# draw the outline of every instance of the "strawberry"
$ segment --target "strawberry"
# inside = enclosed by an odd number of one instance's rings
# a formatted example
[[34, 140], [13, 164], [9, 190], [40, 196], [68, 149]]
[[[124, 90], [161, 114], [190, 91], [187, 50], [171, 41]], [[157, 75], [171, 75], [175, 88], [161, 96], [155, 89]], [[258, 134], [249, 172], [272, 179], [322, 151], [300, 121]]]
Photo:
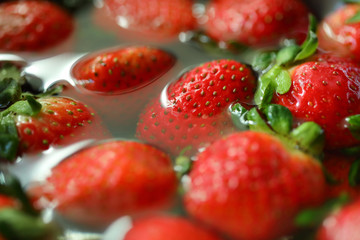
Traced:
[[[287, 92], [274, 95], [273, 103], [282, 105], [288, 108], [299, 121], [314, 121], [322, 127], [325, 132], [326, 142], [326, 148], [331, 149], [337, 149], [345, 147], [350, 147], [359, 144], [356, 134], [358, 131], [356, 126], [355, 120], [360, 112], [360, 97], [358, 93], [360, 86], [360, 65], [350, 59], [329, 55], [316, 55], [306, 62], [299, 64], [289, 73], [291, 77], [291, 87]], [[353, 137], [352, 131], [355, 135]]]
[[109, 94], [118, 94], [133, 91], [137, 88], [143, 87], [155, 80], [165, 73], [174, 65], [176, 60], [174, 56], [163, 50], [151, 47], [143, 46], [130, 46], [122, 48], [109, 49], [93, 53], [77, 62], [71, 71], [77, 85], [94, 92]]
[[56, 5], [46, 1], [29, 0], [25, 1], [18, 1], [4, 2], [0, 4], [0, 49], [4, 51], [40, 51], [54, 46], [62, 42], [70, 36], [73, 31], [74, 27], [73, 19], [67, 12]]
[[155, 36], [160, 39], [167, 38], [171, 38], [177, 35], [181, 32], [194, 29], [196, 26], [196, 21], [192, 12], [193, 0], [150, 0], [146, 1], [136, 0], [104, 0], [105, 7], [106, 7], [114, 18], [119, 26], [126, 29], [140, 33], [148, 37], [154, 37]]
[[213, 0], [208, 3], [206, 11], [206, 16], [207, 20], [204, 25], [205, 33], [215, 40], [227, 42], [234, 41], [247, 46], [254, 47], [275, 46], [279, 45], [280, 41], [286, 38], [295, 38], [299, 43], [305, 39], [308, 22], [308, 16], [309, 12], [306, 6], [299, 0], [254, 0], [250, 1], [246, 0]]
[[331, 214], [324, 220], [322, 225], [318, 231], [316, 238], [316, 240], [343, 240], [345, 239], [358, 240], [360, 235], [360, 228], [358, 227], [360, 223], [360, 201], [358, 200], [354, 202], [347, 205], [342, 208], [335, 211]]
[[338, 197], [340, 194], [347, 193], [350, 198], [353, 199], [360, 197], [359, 174], [359, 169], [360, 163], [358, 159], [353, 156], [348, 156], [343, 154], [330, 152], [326, 153], [323, 162], [323, 166], [334, 179], [335, 183], [330, 185], [328, 190], [328, 194], [329, 198]]
[[[4, 138], [0, 140], [7, 142], [4, 146], [2, 158], [10, 160], [17, 154], [30, 153], [36, 153], [48, 149], [51, 145], [69, 144], [82, 139], [93, 138], [102, 138], [107, 136], [106, 130], [100, 126], [98, 117], [94, 116], [94, 112], [86, 105], [70, 98], [64, 97], [49, 96], [40, 98], [36, 100], [32, 97], [28, 97], [27, 100], [21, 100], [16, 102], [0, 114], [2, 124], [1, 129], [1, 133]], [[10, 150], [7, 146], [13, 145], [14, 149]]]
[[52, 173], [44, 182], [30, 188], [29, 193], [35, 199], [47, 198], [50, 206], [55, 205], [56, 211], [66, 218], [79, 223], [95, 226], [105, 226], [121, 216], [164, 207], [170, 204], [177, 187], [177, 180], [169, 156], [153, 147], [142, 143], [122, 140], [115, 140], [100, 143], [82, 150], [69, 157], [52, 169]]
[[151, 102], [140, 115], [137, 130], [137, 137], [143, 140], [159, 146], [175, 155], [188, 146], [192, 146], [195, 150], [220, 137], [232, 130], [231, 120], [226, 112], [229, 105], [233, 102], [242, 102], [246, 104], [251, 103], [255, 86], [255, 78], [251, 70], [245, 65], [234, 60], [215, 60], [203, 64], [192, 69], [185, 73], [176, 81], [168, 86], [164, 93], [168, 97], [165, 100], [161, 97]]
[[360, 11], [360, 4], [346, 4], [335, 11], [331, 13], [320, 23], [318, 31], [319, 44], [319, 48], [331, 52], [341, 55], [345, 57], [350, 57], [360, 61], [360, 24], [358, 12]]
[[132, 228], [127, 232], [123, 240], [137, 240], [141, 239], [156, 240], [168, 239], [177, 240], [220, 240], [220, 238], [215, 234], [202, 226], [187, 219], [182, 217], [169, 215], [163, 215], [157, 214], [135, 219], [133, 222]]
[[291, 232], [295, 228], [293, 222], [295, 215], [303, 208], [320, 204], [324, 201], [326, 185], [321, 165], [313, 158], [297, 150], [293, 150], [271, 134], [253, 131], [243, 131], [228, 136], [213, 143], [202, 152], [197, 155], [189, 174], [189, 183], [185, 188], [184, 205], [190, 215], [235, 239], [247, 239], [251, 240], [276, 239]]

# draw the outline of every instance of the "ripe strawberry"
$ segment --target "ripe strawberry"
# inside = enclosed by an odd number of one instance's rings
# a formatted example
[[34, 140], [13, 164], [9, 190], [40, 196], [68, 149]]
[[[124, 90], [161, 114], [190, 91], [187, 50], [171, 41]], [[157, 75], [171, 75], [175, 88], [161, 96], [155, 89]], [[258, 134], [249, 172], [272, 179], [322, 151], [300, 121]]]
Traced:
[[192, 146], [195, 150], [231, 131], [233, 127], [230, 119], [226, 112], [231, 103], [236, 102], [251, 103], [255, 86], [255, 77], [249, 68], [243, 64], [233, 60], [215, 60], [196, 67], [182, 75], [177, 81], [170, 85], [166, 90], [167, 99], [156, 99], [149, 105], [145, 109], [140, 116], [137, 129], [137, 137], [143, 140], [159, 146], [175, 155], [188, 146]]
[[309, 12], [306, 6], [300, 0], [254, 0], [250, 1], [246, 0], [212, 0], [207, 7], [206, 14], [207, 20], [204, 26], [206, 34], [217, 41], [233, 41], [238, 42], [244, 45], [253, 47], [276, 46], [285, 38], [295, 38], [298, 42], [302, 42], [305, 38], [308, 24], [308, 16]]
[[174, 56], [163, 50], [145, 46], [130, 46], [125, 48], [111, 49], [93, 53], [76, 63], [72, 70], [72, 74], [77, 84], [88, 90], [101, 93], [112, 94], [118, 94], [133, 91], [150, 83], [166, 73], [174, 64], [176, 60]]
[[360, 222], [360, 201], [358, 200], [346, 206], [331, 214], [324, 220], [322, 225], [318, 231], [316, 238], [316, 240], [346, 240], [344, 239], [359, 240], [360, 238], [360, 230], [359, 226]]
[[132, 228], [127, 232], [123, 240], [137, 240], [141, 239], [156, 240], [168, 239], [175, 240], [220, 240], [220, 238], [210, 231], [202, 226], [187, 219], [182, 217], [177, 216], [165, 215], [150, 215], [150, 216], [139, 218], [134, 220]]
[[15, 200], [14, 199], [4, 195], [0, 195], [0, 210], [4, 208], [10, 207], [12, 208], [17, 206], [17, 204]]
[[56, 5], [47, 1], [26, 0], [28, 1], [16, 1], [4, 2], [0, 4], [0, 49], [4, 51], [37, 51], [52, 47], [62, 42], [69, 37], [73, 31], [74, 27], [73, 19], [67, 12]]
[[121, 216], [164, 207], [170, 203], [177, 186], [177, 180], [168, 155], [149, 145], [137, 142], [116, 140], [98, 144], [85, 149], [71, 156], [52, 169], [52, 174], [41, 184], [30, 188], [31, 195], [36, 199], [44, 197], [48, 199], [50, 205], [54, 204], [57, 211], [63, 216], [74, 221], [95, 226], [105, 226]]
[[360, 197], [360, 188], [359, 184], [358, 161], [356, 157], [352, 156], [347, 156], [339, 153], [335, 153], [329, 152], [331, 153], [326, 153], [323, 162], [323, 166], [334, 179], [335, 183], [330, 185], [327, 192], [329, 198], [334, 198], [339, 196], [340, 194], [347, 193], [350, 198], [353, 199]]
[[192, 13], [193, 0], [150, 0], [146, 1], [138, 0], [105, 0], [104, 2], [105, 6], [116, 20], [117, 24], [121, 27], [133, 31], [138, 32], [147, 36], [156, 36], [161, 39], [164, 38], [170, 38], [177, 35], [181, 32], [194, 29], [196, 26], [196, 20]]
[[275, 137], [265, 133], [249, 131], [235, 133], [215, 142], [198, 155], [189, 174], [190, 182], [184, 197], [184, 205], [190, 215], [235, 239], [247, 239], [251, 240], [276, 239], [285, 234], [289, 234], [294, 229], [293, 220], [298, 211], [306, 207], [317, 205], [322, 203], [324, 199], [326, 183], [322, 171], [321, 165], [311, 157], [297, 150], [292, 151]]
[[[37, 99], [31, 98], [31, 100], [21, 100], [16, 102], [1, 113], [0, 117], [2, 122], [1, 133], [9, 137], [3, 140], [7, 141], [15, 146], [19, 143], [18, 148], [15, 149], [15, 154], [30, 153], [36, 153], [47, 149], [53, 145], [63, 145], [72, 143], [84, 139], [91, 138], [100, 139], [108, 136], [104, 128], [100, 126], [98, 117], [93, 115], [95, 114], [87, 105], [72, 99], [64, 97], [45, 97]], [[1, 157], [11, 160], [13, 156], [9, 155]], [[7, 153], [7, 148], [2, 149]]]
[[332, 52], [341, 55], [345, 57], [350, 57], [360, 61], [360, 22], [356, 14], [360, 11], [360, 4], [348, 4], [341, 7], [337, 10], [328, 15], [320, 24], [318, 29], [319, 47], [320, 48], [326, 51]]
[[360, 86], [360, 65], [349, 59], [330, 55], [317, 55], [311, 59], [297, 66], [291, 73], [291, 86], [288, 92], [284, 94], [277, 94], [274, 96], [273, 103], [282, 105], [288, 108], [299, 121], [313, 121], [320, 125], [325, 132], [326, 144], [326, 148], [331, 149], [335, 149], [354, 146], [359, 144], [359, 140], [354, 137], [350, 131], [351, 127], [347, 117], [354, 116], [360, 113], [360, 97], [358, 93]]

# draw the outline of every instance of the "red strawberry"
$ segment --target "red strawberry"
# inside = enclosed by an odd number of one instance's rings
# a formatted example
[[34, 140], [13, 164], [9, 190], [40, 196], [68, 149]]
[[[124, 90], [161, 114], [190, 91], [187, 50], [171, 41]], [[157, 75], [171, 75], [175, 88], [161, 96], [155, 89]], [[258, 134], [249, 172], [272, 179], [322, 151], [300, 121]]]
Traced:
[[234, 0], [213, 0], [208, 4], [206, 12], [207, 20], [205, 24], [205, 32], [212, 38], [218, 41], [235, 41], [247, 46], [258, 47], [277, 45], [285, 38], [294, 38], [300, 42], [304, 40], [306, 35], [308, 23], [308, 16], [309, 12], [306, 6], [300, 0]]
[[318, 231], [316, 238], [316, 240], [346, 240], [344, 239], [353, 240], [360, 240], [360, 227], [359, 229], [360, 221], [360, 201], [358, 200], [336, 211], [330, 215], [324, 220], [322, 225]]
[[201, 65], [185, 73], [174, 83], [169, 86], [166, 90], [167, 99], [157, 99], [144, 110], [141, 114], [137, 129], [137, 137], [148, 142], [158, 145], [176, 155], [179, 151], [188, 146], [192, 146], [196, 149], [203, 146], [207, 143], [218, 138], [232, 130], [231, 119], [228, 117], [226, 112], [229, 105], [234, 102], [251, 103], [255, 87], [255, 77], [249, 68], [243, 64], [233, 60], [215, 60]]
[[52, 175], [43, 183], [30, 189], [31, 194], [36, 199], [44, 197], [50, 201], [50, 205], [55, 204], [58, 212], [65, 217], [74, 221], [95, 226], [105, 226], [120, 216], [167, 206], [171, 201], [177, 186], [177, 180], [169, 157], [164, 153], [149, 145], [137, 142], [119, 140], [104, 142], [85, 149], [71, 156], [52, 169]]
[[196, 27], [196, 21], [192, 13], [193, 0], [149, 0], [145, 1], [139, 0], [105, 0], [104, 3], [107, 8], [115, 19], [118, 25], [123, 28], [138, 32], [147, 36], [149, 35], [158, 37], [159, 38], [164, 38], [173, 37], [183, 31], [191, 30]]
[[8, 141], [19, 142], [18, 153], [36, 153], [48, 149], [51, 145], [68, 144], [84, 139], [91, 138], [101, 139], [108, 136], [104, 128], [100, 126], [98, 118], [92, 110], [82, 103], [72, 99], [64, 97], [43, 97], [36, 100], [20, 100], [1, 113], [2, 128], [11, 128], [16, 126], [16, 133], [2, 129], [2, 133], [10, 134]]
[[265, 133], [249, 131], [236, 133], [215, 142], [198, 155], [189, 174], [190, 181], [184, 199], [185, 207], [190, 215], [229, 235], [235, 239], [247, 239], [252, 240], [275, 239], [289, 233], [294, 229], [293, 222], [295, 215], [303, 208], [320, 204], [324, 201], [326, 185], [322, 170], [321, 165], [311, 157], [296, 150], [292, 151], [275, 137]]
[[123, 240], [137, 240], [141, 239], [154, 240], [161, 240], [165, 239], [178, 240], [220, 240], [220, 238], [210, 231], [200, 225], [182, 217], [167, 215], [154, 215], [152, 216], [144, 217], [134, 220], [132, 228], [127, 232]]
[[274, 103], [282, 105], [288, 108], [297, 119], [301, 121], [313, 121], [320, 125], [325, 132], [326, 142], [326, 148], [333, 149], [355, 146], [360, 142], [351, 134], [347, 120], [348, 117], [360, 114], [360, 95], [358, 94], [360, 87], [360, 65], [346, 58], [339, 57], [328, 55], [317, 55], [310, 60], [297, 66], [291, 73], [291, 86], [289, 91], [284, 94], [276, 94], [273, 100]]
[[130, 46], [128, 47], [104, 50], [104, 51], [93, 53], [76, 63], [72, 70], [72, 74], [75, 79], [76, 83], [86, 89], [94, 92], [110, 94], [118, 94], [133, 91], [150, 83], [164, 74], [173, 66], [176, 60], [175, 57], [167, 52], [160, 49], [144, 46]]
[[323, 20], [319, 26], [318, 30], [319, 48], [348, 57], [355, 58], [356, 60], [360, 60], [360, 21], [355, 16], [360, 10], [360, 4], [347, 4], [335, 11], [330, 14]]
[[0, 49], [4, 51], [37, 51], [52, 47], [67, 39], [73, 31], [74, 27], [73, 19], [67, 12], [56, 5], [47, 1], [26, 0], [28, 1], [13, 1], [2, 3], [0, 5]]
[[[324, 167], [334, 179], [336, 182], [330, 185], [328, 190], [328, 194], [329, 198], [333, 198], [337, 197], [343, 193], [347, 193], [350, 198], [353, 199], [360, 197], [360, 187], [358, 184], [357, 176], [360, 175], [356, 172], [355, 168], [357, 163], [357, 158], [353, 156], [347, 156], [342, 154], [329, 152], [330, 153], [326, 153], [323, 162]], [[352, 170], [352, 172], [349, 171]]]
[[4, 208], [10, 207], [12, 208], [17, 206], [17, 204], [15, 200], [14, 199], [4, 195], [0, 195], [0, 210]]

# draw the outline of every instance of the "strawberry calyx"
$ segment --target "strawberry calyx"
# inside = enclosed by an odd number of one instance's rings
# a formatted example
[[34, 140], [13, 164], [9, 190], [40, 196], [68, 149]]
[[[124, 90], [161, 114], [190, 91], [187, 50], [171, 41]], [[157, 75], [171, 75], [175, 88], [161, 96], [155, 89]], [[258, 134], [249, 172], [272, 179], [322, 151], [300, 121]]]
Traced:
[[[351, 24], [360, 22], [360, 12], [358, 12], [360, 11], [356, 12], [356, 14], [351, 17], [347, 19], [345, 23], [347, 24]], [[344, 0], [342, 1], [346, 4], [360, 4], [360, 1], [358, 0]]]
[[230, 106], [229, 109], [234, 125], [241, 130], [251, 129], [252, 130], [265, 132], [277, 136], [288, 146], [293, 149], [298, 149], [317, 158], [320, 158], [323, 152], [324, 144], [324, 133], [321, 127], [314, 122], [305, 122], [293, 129], [293, 117], [289, 109], [283, 106], [275, 104], [270, 104], [263, 107], [262, 108], [254, 107], [249, 110], [243, 107], [239, 102]]
[[252, 66], [261, 73], [259, 80], [259, 84], [254, 97], [255, 103], [261, 106], [270, 103], [273, 96], [274, 92], [281, 94], [288, 92], [291, 86], [291, 77], [288, 70], [297, 63], [309, 57], [315, 53], [318, 45], [318, 41], [316, 33], [316, 29], [317, 23], [315, 18], [313, 15], [309, 15], [309, 28], [307, 37], [301, 46], [292, 41], [288, 41], [285, 47], [277, 51], [260, 52], [254, 59]]
[[5, 207], [0, 209], [0, 236], [2, 236], [6, 239], [29, 240], [36, 240], [45, 239], [55, 230], [53, 225], [49, 223], [45, 223], [41, 217], [40, 211], [35, 209], [32, 205], [30, 200], [16, 177], [4, 171], [0, 171], [0, 194], [16, 200], [20, 203], [20, 207]]
[[348, 177], [349, 185], [353, 187], [359, 186], [360, 184], [360, 159], [357, 159], [351, 164]]

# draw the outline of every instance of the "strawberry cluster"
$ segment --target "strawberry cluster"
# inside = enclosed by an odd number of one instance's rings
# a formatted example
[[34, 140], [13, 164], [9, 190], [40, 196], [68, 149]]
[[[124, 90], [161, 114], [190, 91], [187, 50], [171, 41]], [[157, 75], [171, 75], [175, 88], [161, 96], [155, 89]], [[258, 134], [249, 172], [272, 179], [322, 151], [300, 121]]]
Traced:
[[[191, 34], [184, 44], [201, 43], [209, 60], [179, 69], [177, 56], [165, 48], [143, 44], [114, 47], [89, 53], [72, 65], [70, 84], [56, 84], [45, 91], [41, 89], [36, 93], [26, 90], [29, 78], [21, 74], [21, 67], [9, 62], [0, 63], [0, 240], [38, 240], [67, 238], [67, 231], [62, 229], [69, 222], [73, 228], [86, 229], [99, 233], [99, 239], [150, 240], [170, 239], [175, 240], [267, 240], [284, 239], [359, 240], [360, 218], [360, 64], [358, 55], [359, 3], [346, 4], [318, 23], [305, 3], [299, 0], [212, 0], [200, 4], [190, 0], [151, 0], [147, 1], [103, 0], [103, 8], [120, 27], [143, 38], [153, 35], [175, 42], [178, 35]], [[58, 9], [50, 10], [50, 2], [30, 0], [0, 3], [0, 48], [9, 51], [37, 51], [57, 43], [49, 37], [41, 37], [41, 30], [34, 38], [15, 25], [18, 19], [35, 19], [29, 24], [46, 32], [48, 24], [59, 29], [55, 32], [65, 38], [73, 28], [70, 17], [60, 20]], [[45, 177], [23, 186], [11, 172], [32, 158], [54, 156], [65, 147], [72, 147], [85, 141], [92, 141], [52, 165]], [[36, 11], [28, 13], [29, 6], [44, 5], [53, 13], [52, 18], [45, 18]], [[208, 44], [225, 56], [215, 57], [206, 51]], [[41, 215], [48, 211], [54, 215], [51, 221]]]

